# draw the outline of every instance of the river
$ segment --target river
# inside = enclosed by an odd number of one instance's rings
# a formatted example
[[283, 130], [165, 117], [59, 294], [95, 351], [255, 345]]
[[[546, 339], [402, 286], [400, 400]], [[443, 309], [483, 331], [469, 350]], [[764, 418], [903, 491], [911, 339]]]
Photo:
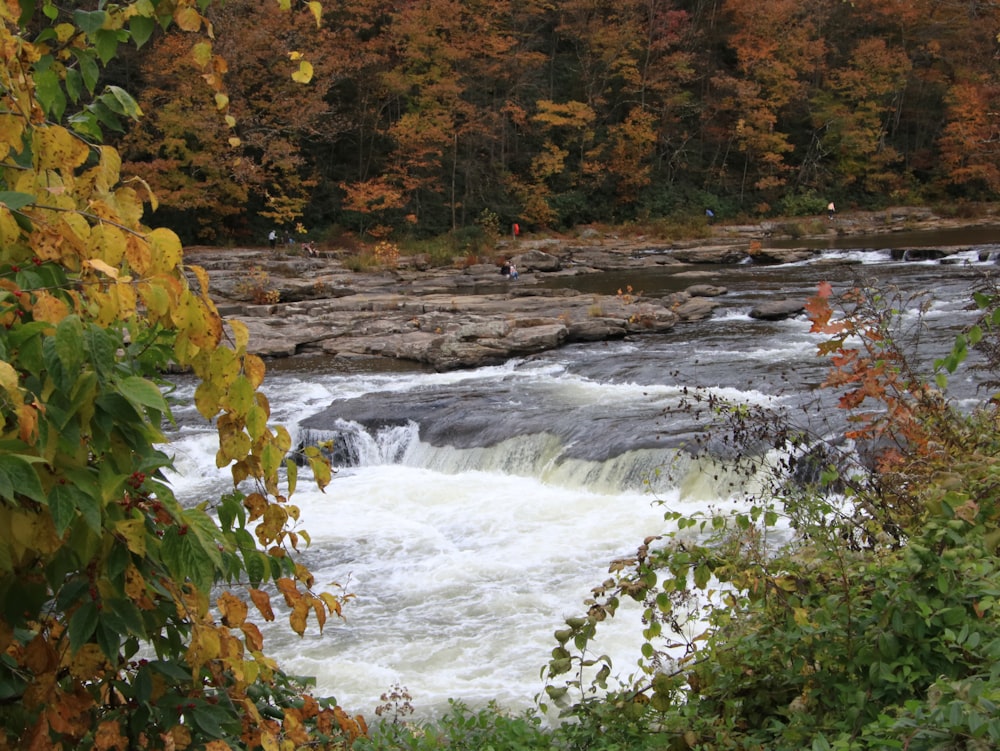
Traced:
[[[921, 315], [932, 329], [920, 342], [925, 360], [944, 353], [958, 329], [972, 321], [968, 291], [983, 272], [993, 269], [994, 248], [987, 240], [932, 237], [928, 244], [976, 243], [946, 264], [894, 262], [883, 237], [827, 250], [815, 261], [777, 266], [714, 266], [577, 277], [566, 283], [599, 292], [627, 287], [654, 295], [703, 281], [729, 288], [712, 319], [678, 326], [669, 334], [574, 346], [488, 368], [440, 374], [404, 367], [383, 370], [347, 368], [330, 359], [295, 359], [270, 363], [266, 388], [276, 422], [287, 426], [297, 441], [319, 438], [335, 416], [325, 410], [334, 404], [382, 415], [381, 429], [364, 430], [340, 421], [338, 439], [348, 443], [352, 466], [341, 467], [324, 494], [301, 478], [295, 498], [313, 543], [304, 556], [322, 588], [342, 587], [355, 596], [345, 608], [346, 619], [299, 639], [280, 623], [265, 629], [266, 648], [292, 673], [316, 676], [318, 694], [334, 695], [346, 709], [371, 715], [381, 694], [397, 684], [406, 687], [419, 717], [438, 717], [452, 697], [476, 706], [493, 699], [513, 711], [529, 707], [543, 687], [540, 675], [565, 617], [580, 614], [591, 587], [605, 579], [609, 560], [632, 552], [646, 536], [664, 531], [664, 508], [691, 512], [735, 500], [695, 467], [678, 467], [678, 446], [693, 427], [672, 412], [687, 390], [698, 386], [728, 398], [796, 410], [806, 419], [825, 420], [830, 411], [815, 387], [824, 379], [825, 365], [815, 354], [819, 340], [803, 318], [770, 323], [751, 319], [748, 311], [765, 297], [808, 297], [823, 279], [841, 289], [861, 274], [886, 290], [929, 291], [935, 299]], [[228, 474], [214, 468], [214, 430], [198, 418], [191, 403], [191, 385], [181, 380], [176, 396], [178, 425], [171, 436], [176, 472], [170, 476], [179, 498], [194, 502], [217, 496], [229, 487]], [[626, 610], [603, 630], [598, 649], [612, 656], [615, 674], [630, 674], [638, 658], [638, 613]], [[952, 379], [959, 399], [975, 399], [973, 373], [962, 370]]]

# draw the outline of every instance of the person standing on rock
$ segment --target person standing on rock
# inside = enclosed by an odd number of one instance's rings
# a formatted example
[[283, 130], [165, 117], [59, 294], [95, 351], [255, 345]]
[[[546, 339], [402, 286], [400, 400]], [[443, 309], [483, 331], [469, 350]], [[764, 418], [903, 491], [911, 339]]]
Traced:
[[277, 238], [277, 234], [276, 230], [272, 229], [268, 236], [269, 243], [271, 248], [274, 249], [276, 246]]
[[828, 219], [831, 220], [833, 219], [836, 211], [835, 204], [833, 201], [829, 201], [827, 208], [828, 214]]

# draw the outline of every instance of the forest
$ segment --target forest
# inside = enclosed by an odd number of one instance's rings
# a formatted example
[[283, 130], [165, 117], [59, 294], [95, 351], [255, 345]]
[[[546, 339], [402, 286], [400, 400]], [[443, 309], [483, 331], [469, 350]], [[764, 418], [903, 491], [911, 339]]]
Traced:
[[[1000, 190], [1000, 77], [997, 65], [1000, 6], [979, 0], [535, 0], [340, 0], [323, 3], [320, 25], [313, 3], [284, 13], [277, 3], [230, 0], [207, 10], [223, 66], [206, 74], [183, 27], [156, 31], [146, 44], [112, 61], [105, 76], [136, 96], [145, 116], [112, 139], [123, 155], [125, 172], [145, 179], [160, 202], [157, 220], [178, 232], [183, 241], [219, 244], [261, 241], [272, 228], [332, 240], [342, 234], [399, 240], [473, 230], [485, 211], [530, 230], [567, 228], [585, 223], [654, 222], [665, 217], [702, 216], [708, 208], [721, 218], [819, 214], [831, 199], [844, 208], [927, 203], [960, 208], [964, 202], [996, 199]], [[304, 87], [292, 79], [301, 63], [288, 49], [308, 61], [311, 78]], [[219, 88], [204, 85], [205, 76], [218, 78], [226, 98], [220, 108]]]

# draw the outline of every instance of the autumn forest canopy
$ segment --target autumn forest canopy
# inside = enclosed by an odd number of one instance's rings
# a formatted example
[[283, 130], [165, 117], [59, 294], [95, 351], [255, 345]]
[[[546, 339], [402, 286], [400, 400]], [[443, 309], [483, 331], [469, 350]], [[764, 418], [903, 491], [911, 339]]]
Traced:
[[[145, 115], [115, 141], [125, 160], [124, 172], [145, 178], [161, 202], [157, 218], [190, 242], [260, 241], [271, 226], [401, 237], [437, 234], [471, 226], [485, 209], [530, 228], [559, 228], [587, 222], [644, 221], [710, 209], [724, 217], [819, 213], [831, 198], [844, 207], [876, 208], [891, 203], [993, 200], [1000, 194], [1000, 82], [997, 63], [1000, 8], [995, 3], [953, 0], [613, 0], [393, 0], [357, 0], [323, 3], [322, 28], [306, 7], [290, 14], [259, 0], [231, 0], [208, 11], [225, 70], [218, 70], [228, 102], [226, 122], [187, 32], [175, 26], [112, 63], [107, 78], [135, 94]], [[314, 68], [307, 86], [291, 80], [299, 63], [287, 50], [299, 50]]]

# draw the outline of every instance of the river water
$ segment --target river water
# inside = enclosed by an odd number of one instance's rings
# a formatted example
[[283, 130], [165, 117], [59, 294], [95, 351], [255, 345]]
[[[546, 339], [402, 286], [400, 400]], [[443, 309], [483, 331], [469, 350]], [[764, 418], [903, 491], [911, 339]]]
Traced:
[[[345, 620], [299, 638], [280, 623], [265, 628], [266, 648], [292, 673], [315, 676], [319, 694], [335, 696], [346, 709], [371, 715], [381, 694], [397, 684], [407, 688], [419, 717], [443, 714], [451, 697], [477, 706], [493, 699], [513, 711], [529, 707], [543, 687], [540, 675], [565, 617], [582, 613], [590, 588], [604, 580], [611, 559], [632, 553], [645, 536], [665, 531], [664, 508], [689, 512], [738, 501], [695, 466], [684, 466], [680, 445], [694, 428], [671, 410], [696, 386], [731, 399], [795, 410], [805, 419], [825, 420], [829, 401], [815, 390], [826, 372], [807, 321], [756, 322], [747, 314], [762, 298], [807, 298], [824, 279], [841, 289], [861, 274], [881, 287], [932, 292], [935, 301], [921, 314], [932, 329], [920, 342], [926, 359], [945, 352], [958, 329], [972, 321], [968, 290], [983, 273], [995, 268], [989, 238], [931, 237], [932, 244], [976, 243], [947, 263], [893, 261], [883, 238], [855, 242], [856, 248], [828, 248], [816, 261], [778, 266], [715, 266], [578, 277], [567, 283], [598, 292], [626, 287], [654, 295], [704, 281], [729, 288], [711, 320], [680, 325], [668, 334], [569, 347], [493, 367], [442, 374], [403, 367], [395, 370], [349, 369], [329, 359], [294, 359], [270, 364], [265, 388], [277, 423], [285, 425], [297, 440], [311, 441], [335, 433], [351, 459], [322, 494], [301, 477], [295, 499], [313, 543], [304, 556], [322, 588], [342, 587], [355, 596], [345, 608]], [[172, 478], [178, 497], [194, 503], [221, 494], [231, 482], [214, 465], [214, 430], [198, 418], [191, 403], [191, 386], [182, 381], [176, 395], [178, 426], [171, 437], [176, 473]], [[598, 649], [612, 656], [615, 674], [629, 675], [638, 659], [638, 613], [627, 610], [604, 629]], [[960, 399], [976, 396], [971, 372], [961, 371], [952, 379]], [[363, 406], [370, 428], [336, 418], [338, 409], [353, 415]]]

